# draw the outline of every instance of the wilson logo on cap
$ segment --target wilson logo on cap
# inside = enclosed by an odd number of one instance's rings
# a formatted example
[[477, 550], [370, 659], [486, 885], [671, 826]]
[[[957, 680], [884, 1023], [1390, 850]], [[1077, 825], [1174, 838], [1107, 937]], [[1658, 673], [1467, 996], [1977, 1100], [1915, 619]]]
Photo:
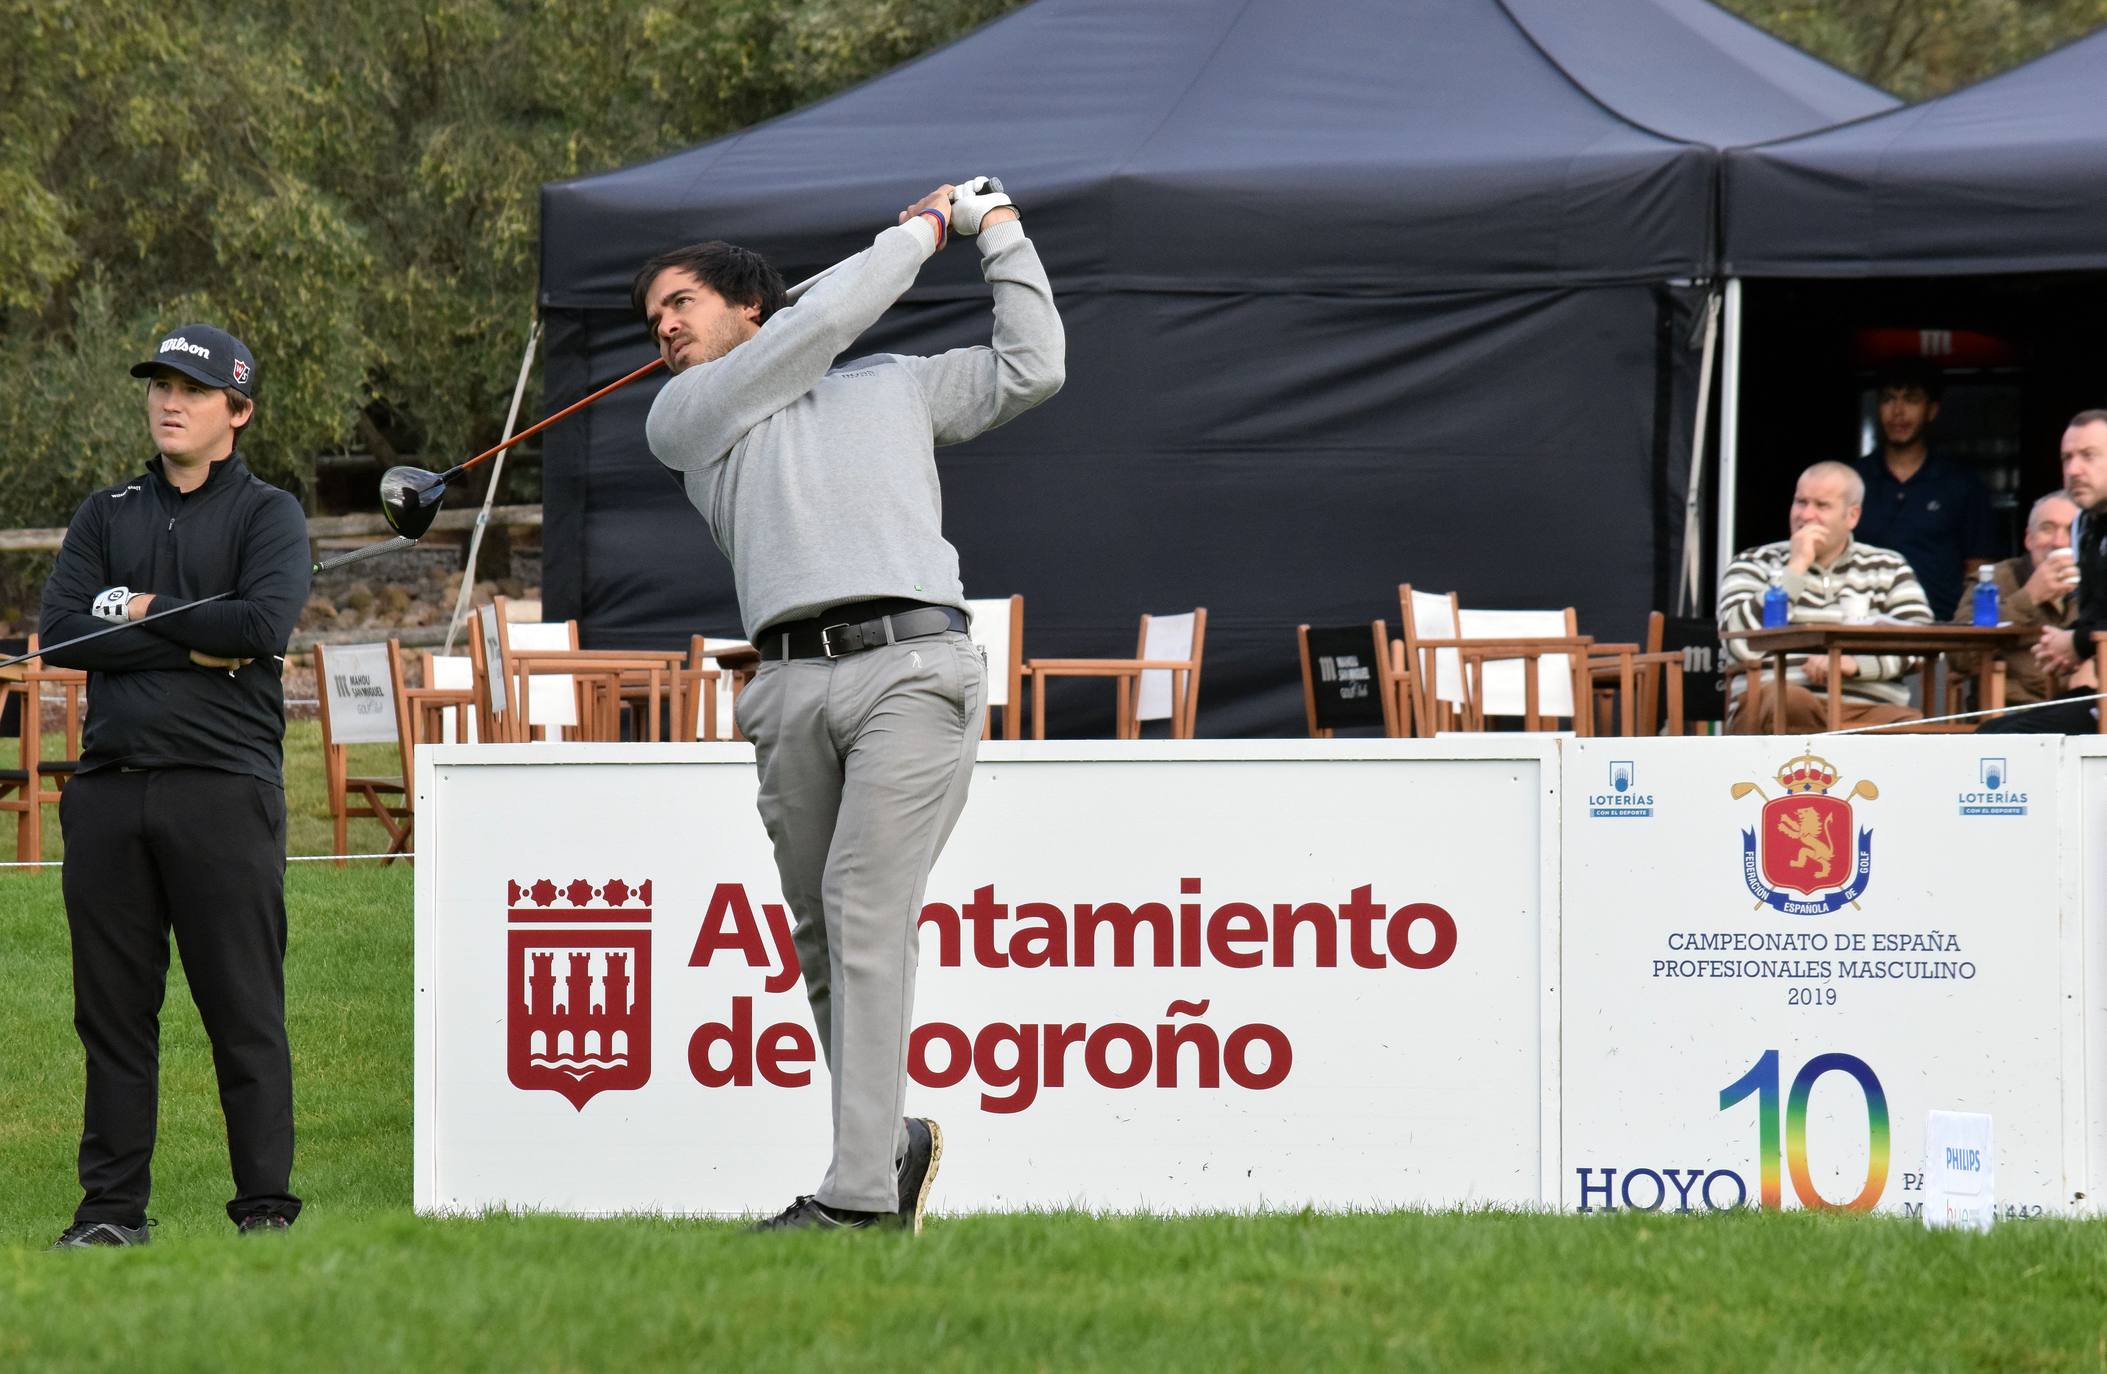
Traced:
[[198, 356], [209, 361], [211, 357], [211, 350], [192, 343], [185, 337], [175, 336], [163, 340], [159, 346], [158, 353], [183, 352]]
[[233, 380], [236, 384], [246, 384], [250, 377], [252, 368], [249, 363], [240, 359], [234, 359], [231, 365], [231, 372]]

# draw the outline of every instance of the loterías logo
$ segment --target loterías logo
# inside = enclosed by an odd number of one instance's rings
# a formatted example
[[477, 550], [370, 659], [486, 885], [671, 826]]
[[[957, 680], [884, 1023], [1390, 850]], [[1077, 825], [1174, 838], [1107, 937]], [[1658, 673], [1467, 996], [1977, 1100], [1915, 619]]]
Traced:
[[507, 881], [507, 1065], [510, 1082], [519, 1089], [556, 1091], [580, 1111], [599, 1091], [639, 1089], [650, 1077], [650, 961], [651, 881], [634, 886], [617, 877], [597, 886], [580, 878], [561, 886], [544, 877], [528, 885]]
[[[1872, 831], [1858, 830], [1853, 854], [1853, 799], [1878, 800], [1880, 790], [1869, 780], [1859, 780], [1844, 798], [1828, 795], [1837, 782], [1837, 769], [1827, 761], [1809, 754], [1787, 761], [1775, 776], [1785, 794], [1771, 799], [1757, 783], [1741, 782], [1731, 785], [1735, 801], [1754, 793], [1766, 800], [1757, 826], [1743, 831], [1743, 870], [1748, 889], [1762, 903], [1789, 915], [1816, 915], [1834, 912], [1847, 904], [1855, 905], [1870, 881]], [[1789, 896], [1787, 890], [1802, 894], [1804, 901]]]

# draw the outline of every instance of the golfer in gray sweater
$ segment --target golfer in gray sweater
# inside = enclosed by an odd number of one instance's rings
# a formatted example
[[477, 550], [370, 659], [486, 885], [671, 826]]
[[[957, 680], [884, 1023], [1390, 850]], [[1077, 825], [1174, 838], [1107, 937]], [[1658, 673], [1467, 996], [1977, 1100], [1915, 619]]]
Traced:
[[[901, 213], [899, 222], [787, 307], [781, 277], [757, 254], [716, 241], [663, 254], [640, 269], [633, 292], [672, 374], [651, 408], [646, 433], [655, 456], [676, 472], [732, 566], [743, 620], [763, 664], [738, 701], [737, 724], [757, 748], [760, 810], [796, 922], [796, 943], [817, 1032], [832, 1077], [833, 1159], [820, 1188], [756, 1229], [901, 1226], [917, 1231], [943, 1149], [935, 1122], [903, 1116], [921, 906], [928, 874], [964, 805], [985, 709], [985, 664], [970, 641], [956, 550], [943, 538], [935, 445], [966, 441], [1050, 397], [1063, 383], [1064, 337], [1043, 269], [1009, 198], [979, 178], [963, 187], [942, 186]], [[914, 281], [922, 263], [955, 235], [977, 237], [994, 300], [993, 343], [931, 357], [882, 354], [835, 361]]]

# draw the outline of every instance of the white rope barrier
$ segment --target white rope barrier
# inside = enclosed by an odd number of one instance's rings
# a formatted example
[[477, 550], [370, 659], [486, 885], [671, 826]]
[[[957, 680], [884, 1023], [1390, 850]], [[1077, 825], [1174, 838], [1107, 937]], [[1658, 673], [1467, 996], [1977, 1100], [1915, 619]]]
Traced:
[[1838, 736], [1886, 730], [1905, 729], [1989, 716], [2013, 715], [2054, 706], [2070, 705], [2089, 701], [2096, 703], [2107, 698], [2107, 692], [2081, 697], [2063, 697], [2041, 702], [2004, 707], [1993, 710], [1980, 710], [1914, 720], [1898, 721], [1818, 732], [1822, 736]]
[[[395, 853], [376, 853], [288, 856], [288, 862], [332, 862], [342, 860], [368, 860], [413, 859], [415, 853], [399, 852]], [[64, 860], [14, 861], [0, 862], [0, 869], [30, 869], [61, 866]]]

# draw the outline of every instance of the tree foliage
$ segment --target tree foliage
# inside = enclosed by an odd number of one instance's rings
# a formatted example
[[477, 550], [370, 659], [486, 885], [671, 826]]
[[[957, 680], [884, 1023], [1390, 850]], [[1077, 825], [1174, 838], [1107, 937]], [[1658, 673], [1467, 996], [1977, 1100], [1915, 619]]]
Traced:
[[2107, 24], [2107, 0], [1720, 0], [1727, 8], [1837, 66], [1910, 102], [1943, 94], [2000, 72]]
[[[147, 6], [92, 0], [0, 0], [0, 335], [0, 526], [60, 523], [87, 488], [133, 469], [146, 454], [139, 389], [123, 374], [169, 325], [195, 318], [225, 325], [251, 343], [260, 363], [259, 412], [244, 452], [269, 477], [300, 488], [315, 454], [346, 446], [419, 451], [442, 466], [497, 439], [535, 296], [538, 185], [652, 157], [783, 112], [889, 68], [1019, 4], [1021, 0], [378, 0], [318, 7], [286, 0]], [[1910, 98], [1943, 91], [2025, 58], [2107, 20], [2107, 0], [1726, 0], [1733, 8], [1823, 57]]]
[[302, 487], [315, 454], [346, 446], [417, 449], [443, 465], [497, 439], [526, 336], [536, 283], [540, 183], [616, 167], [748, 125], [875, 74], [1014, 6], [1019, 0], [376, 0], [322, 7], [272, 0], [240, 5], [113, 6], [104, 0], [0, 0], [0, 243], [0, 526], [62, 523], [87, 488], [135, 469], [147, 454], [140, 387], [124, 375], [170, 325], [196, 319], [224, 325], [249, 342], [259, 361], [258, 415], [243, 453], [274, 481]]

